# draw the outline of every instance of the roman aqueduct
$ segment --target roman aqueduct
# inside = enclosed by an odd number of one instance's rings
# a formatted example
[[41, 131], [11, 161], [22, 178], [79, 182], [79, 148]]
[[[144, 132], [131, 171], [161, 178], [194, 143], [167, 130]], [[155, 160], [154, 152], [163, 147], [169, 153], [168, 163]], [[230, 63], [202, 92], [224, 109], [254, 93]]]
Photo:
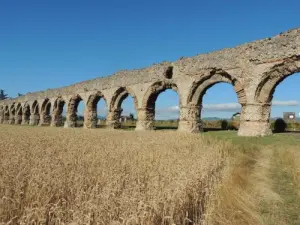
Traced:
[[[104, 99], [108, 108], [106, 122], [108, 127], [115, 129], [120, 127], [119, 119], [122, 110], [121, 105], [123, 100], [129, 95], [133, 97], [135, 107], [137, 111], [137, 123], [136, 130], [152, 130], [155, 113], [155, 102], [159, 94], [167, 89], [174, 89], [178, 94], [179, 98], [180, 114], [178, 131], [182, 131], [195, 133], [201, 131], [201, 119], [202, 99], [207, 89], [217, 83], [224, 82], [232, 84], [242, 108], [239, 135], [244, 136], [262, 136], [271, 134], [269, 122], [272, 97], [276, 86], [287, 77], [300, 71], [300, 29], [294, 29], [273, 37], [245, 44], [234, 48], [230, 48], [189, 58], [182, 58], [175, 62], [164, 62], [144, 69], [128, 71], [121, 71], [109, 77], [95, 79], [61, 88], [32, 93], [17, 98], [0, 101], [0, 123], [8, 124], [41, 125], [48, 123], [55, 127], [62, 126], [69, 128], [76, 127], [77, 121], [77, 109], [79, 102], [83, 101], [85, 105], [84, 122], [84, 128], [95, 128], [97, 123], [97, 104], [100, 99]], [[63, 106], [67, 105], [67, 114], [65, 123], [62, 119]]]

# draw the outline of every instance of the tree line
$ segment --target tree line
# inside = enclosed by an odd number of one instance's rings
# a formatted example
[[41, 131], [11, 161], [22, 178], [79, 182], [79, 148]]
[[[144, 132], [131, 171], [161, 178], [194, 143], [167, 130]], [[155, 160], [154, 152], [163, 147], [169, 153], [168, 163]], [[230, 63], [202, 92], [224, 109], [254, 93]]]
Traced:
[[[5, 90], [1, 89], [0, 90], [0, 100], [3, 100], [11, 98], [9, 97], [7, 96], [9, 95], [5, 94]], [[18, 97], [22, 96], [23, 94], [18, 93]]]

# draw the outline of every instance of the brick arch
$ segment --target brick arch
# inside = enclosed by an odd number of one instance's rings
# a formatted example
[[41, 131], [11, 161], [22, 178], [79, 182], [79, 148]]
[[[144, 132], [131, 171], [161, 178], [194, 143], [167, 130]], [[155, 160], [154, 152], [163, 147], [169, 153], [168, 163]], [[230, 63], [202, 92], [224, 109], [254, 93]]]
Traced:
[[300, 56], [294, 56], [284, 60], [283, 62], [272, 67], [268, 72], [264, 73], [260, 83], [259, 84], [256, 90], [255, 94], [255, 98], [257, 102], [264, 103], [271, 103], [276, 88], [283, 80], [292, 75], [296, 73], [300, 72], [300, 68], [299, 63], [297, 66], [297, 62], [300, 63]]
[[127, 87], [122, 87], [118, 89], [114, 94], [111, 101], [110, 108], [111, 112], [113, 110], [117, 110], [121, 109], [122, 102], [129, 96], [131, 96], [133, 98], [134, 104], [135, 109], [137, 110], [138, 106], [138, 101], [136, 96], [132, 89], [131, 89]]
[[178, 94], [179, 100], [179, 105], [181, 105], [181, 99], [179, 91], [178, 86], [177, 84], [173, 82], [163, 81], [158, 81], [160, 82], [156, 82], [149, 87], [145, 94], [143, 99], [142, 106], [144, 108], [153, 109], [154, 111], [155, 107], [155, 104], [158, 96], [163, 92], [169, 89], [173, 90]]
[[246, 93], [243, 87], [239, 81], [231, 75], [226, 72], [222, 70], [216, 70], [218, 71], [213, 71], [210, 75], [200, 79], [199, 81], [193, 83], [190, 92], [188, 96], [187, 103], [193, 105], [201, 105], [202, 103], [203, 97], [208, 89], [218, 83], [227, 83], [232, 85], [233, 86], [238, 98], [238, 102], [242, 105], [246, 103], [247, 99], [246, 98]]

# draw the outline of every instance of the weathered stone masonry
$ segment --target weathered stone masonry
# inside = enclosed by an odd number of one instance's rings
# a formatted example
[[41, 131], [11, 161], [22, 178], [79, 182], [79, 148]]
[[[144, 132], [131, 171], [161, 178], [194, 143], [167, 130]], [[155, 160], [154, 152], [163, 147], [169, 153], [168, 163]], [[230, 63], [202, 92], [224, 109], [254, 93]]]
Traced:
[[[9, 124], [22, 124], [39, 125], [50, 124], [54, 126], [77, 127], [77, 107], [80, 101], [85, 103], [84, 128], [96, 128], [97, 118], [96, 106], [99, 99], [104, 99], [108, 107], [107, 126], [111, 128], [120, 128], [119, 119], [122, 110], [121, 105], [123, 100], [129, 95], [133, 97], [138, 116], [138, 120], [136, 130], [153, 130], [153, 121], [155, 114], [155, 102], [159, 94], [167, 89], [173, 89], [178, 93], [180, 101], [180, 114], [179, 131], [194, 132], [201, 132], [201, 120], [202, 98], [206, 91], [216, 83], [225, 82], [233, 85], [238, 97], [239, 102], [242, 107], [240, 128], [238, 134], [244, 136], [262, 136], [272, 133], [269, 127], [270, 107], [274, 91], [277, 85], [288, 76], [300, 71], [300, 29], [294, 29], [273, 37], [245, 44], [234, 48], [230, 48], [189, 58], [184, 58], [172, 63], [166, 62], [142, 69], [129, 71], [121, 71], [109, 77], [95, 79], [62, 88], [54, 89], [33, 93], [13, 99], [0, 101], [0, 123]], [[67, 105], [67, 121], [63, 125], [62, 118], [63, 105]]]

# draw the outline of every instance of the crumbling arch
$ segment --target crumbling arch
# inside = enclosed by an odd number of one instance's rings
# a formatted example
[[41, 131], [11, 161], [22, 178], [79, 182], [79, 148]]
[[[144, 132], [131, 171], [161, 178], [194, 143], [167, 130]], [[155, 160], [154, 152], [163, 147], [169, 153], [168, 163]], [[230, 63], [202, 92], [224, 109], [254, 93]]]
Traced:
[[8, 123], [9, 121], [10, 114], [9, 110], [9, 106], [6, 105], [4, 108], [4, 116], [3, 114], [4, 118], [4, 123]]
[[15, 107], [15, 103], [14, 103], [10, 106], [9, 113], [9, 124], [14, 124], [15, 122], [15, 114], [16, 110]]
[[193, 83], [188, 95], [186, 103], [188, 104], [182, 108], [180, 122], [179, 126], [180, 130], [188, 130], [191, 132], [200, 132], [203, 128], [201, 117], [202, 112], [203, 98], [207, 91], [209, 89], [213, 86], [219, 83], [228, 83], [233, 87], [238, 99], [239, 104], [243, 107], [247, 102], [247, 98], [246, 93], [242, 84], [238, 80], [238, 79], [233, 76], [225, 71], [220, 69], [213, 69], [209, 75], [202, 77], [197, 81]]
[[160, 82], [156, 82], [149, 87], [144, 96], [142, 103], [142, 108], [138, 108], [138, 119], [139, 119], [136, 130], [143, 129], [153, 129], [154, 127], [154, 121], [156, 112], [155, 111], [156, 105], [156, 101], [159, 95], [163, 92], [169, 89], [173, 90], [178, 94], [179, 102], [179, 107], [181, 107], [181, 97], [177, 84], [173, 82], [167, 81], [158, 81]]
[[127, 99], [129, 95], [133, 100], [133, 105], [136, 112], [137, 112], [138, 105], [138, 101], [136, 96], [134, 92], [131, 88], [127, 87], [121, 87], [117, 89], [113, 95], [110, 105], [109, 110], [109, 119], [111, 120], [110, 123], [113, 123], [115, 128], [120, 128], [121, 126], [121, 116], [123, 111], [122, 106], [122, 104], [126, 98]]
[[16, 112], [15, 115], [16, 113], [15, 118], [15, 124], [21, 124], [22, 122], [22, 116], [23, 112], [22, 111], [22, 107], [21, 103], [17, 103], [16, 107], [15, 105]]
[[103, 99], [105, 103], [105, 107], [107, 108], [107, 102], [105, 97], [103, 93], [99, 91], [97, 91], [89, 96], [88, 100], [86, 105], [84, 118], [85, 124], [84, 123], [85, 128], [96, 128], [98, 123], [97, 106], [98, 102]]
[[241, 83], [235, 78], [233, 76], [222, 70], [218, 70], [220, 71], [215, 71], [208, 76], [203, 78], [198, 81], [193, 83], [192, 87], [188, 96], [187, 103], [192, 105], [201, 106], [202, 104], [203, 97], [208, 89], [215, 85], [215, 84], [222, 83], [228, 83], [232, 85], [233, 86], [238, 98], [239, 103], [242, 105], [246, 103], [247, 102], [246, 93]]
[[30, 121], [30, 125], [38, 125], [40, 120], [40, 108], [39, 104], [37, 100], [35, 100], [32, 104], [31, 108], [30, 112], [31, 111]]
[[[70, 98], [69, 103], [67, 109], [67, 122], [66, 126], [69, 127], [76, 127], [81, 126], [78, 123], [78, 107], [81, 101], [83, 101], [83, 99], [78, 93]], [[84, 118], [84, 115], [83, 116]]]
[[28, 102], [26, 102], [23, 107], [22, 112], [22, 124], [27, 125], [25, 124], [29, 124], [31, 112], [30, 109], [30, 104], [29, 106]]
[[272, 67], [268, 72], [264, 73], [260, 83], [259, 84], [256, 90], [255, 95], [255, 99], [257, 102], [265, 104], [265, 103], [270, 104], [273, 98], [273, 95], [277, 86], [285, 79], [290, 76], [296, 73], [300, 73], [300, 56], [294, 56], [284, 60], [283, 62]]
[[42, 104], [41, 109], [41, 120], [40, 124], [43, 125], [50, 125], [52, 116], [51, 109], [51, 102], [47, 97], [47, 100], [46, 98]]
[[64, 121], [63, 114], [64, 108], [66, 104], [65, 100], [60, 96], [55, 100], [53, 107], [52, 113], [52, 117], [51, 126], [55, 127], [59, 127], [64, 125]]

